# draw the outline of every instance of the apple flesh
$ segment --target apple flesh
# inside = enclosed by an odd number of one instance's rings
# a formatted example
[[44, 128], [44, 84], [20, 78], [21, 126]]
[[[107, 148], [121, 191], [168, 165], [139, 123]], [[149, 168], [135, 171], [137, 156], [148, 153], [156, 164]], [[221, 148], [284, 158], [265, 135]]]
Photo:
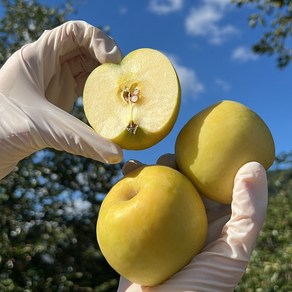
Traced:
[[241, 166], [248, 162], [255, 161], [260, 163], [267, 169], [271, 166], [275, 158], [275, 147], [272, 135], [269, 129], [262, 119], [254, 112], [245, 106], [237, 102], [225, 100], [209, 107], [199, 113], [189, 120], [180, 132], [177, 138], [175, 148], [175, 154], [176, 160], [179, 170], [187, 176], [193, 183], [201, 195], [204, 195], [210, 199], [227, 204], [231, 203], [235, 175]]
[[134, 51], [125, 56], [120, 64], [106, 63], [99, 66], [90, 74], [85, 84], [83, 96], [84, 110], [89, 123], [98, 134], [113, 141], [118, 144], [124, 149], [139, 150], [149, 148], [163, 139], [171, 131], [177, 118], [180, 106], [180, 84], [175, 69], [167, 57], [159, 51], [147, 48], [143, 48]]
[[120, 275], [133, 282], [147, 286], [157, 285], [167, 279], [191, 261], [194, 256], [199, 253], [205, 242], [207, 233], [207, 218], [202, 200], [192, 183], [181, 173], [167, 166], [152, 165], [154, 166], [143, 166], [129, 173], [112, 188], [105, 198], [101, 206], [97, 223], [97, 238], [101, 251], [108, 262]]

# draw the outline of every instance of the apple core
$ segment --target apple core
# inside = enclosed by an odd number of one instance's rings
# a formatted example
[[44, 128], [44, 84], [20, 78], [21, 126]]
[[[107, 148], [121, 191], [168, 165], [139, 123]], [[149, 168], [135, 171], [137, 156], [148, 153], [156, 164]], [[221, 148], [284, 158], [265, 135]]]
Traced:
[[122, 97], [126, 103], [130, 104], [135, 103], [139, 100], [140, 96], [140, 91], [138, 87], [136, 87], [132, 90], [127, 87], [122, 90]]
[[126, 87], [123, 89], [121, 95], [124, 101], [131, 106], [130, 117], [130, 121], [126, 129], [131, 135], [135, 135], [138, 128], [138, 124], [135, 123], [133, 119], [133, 108], [140, 98], [141, 97], [139, 88], [134, 84], [130, 88]]

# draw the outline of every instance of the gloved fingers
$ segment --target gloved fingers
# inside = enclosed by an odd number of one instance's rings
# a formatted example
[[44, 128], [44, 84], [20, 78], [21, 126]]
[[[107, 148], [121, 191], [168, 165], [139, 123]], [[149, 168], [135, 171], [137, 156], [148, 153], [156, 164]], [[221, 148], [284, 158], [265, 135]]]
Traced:
[[124, 291], [131, 292], [142, 292], [143, 290], [141, 286], [141, 285], [136, 284], [129, 281], [123, 277], [120, 277], [119, 284], [117, 292], [126, 292]]
[[[121, 60], [121, 52], [114, 40], [101, 30], [83, 21], [69, 21], [51, 30], [45, 31], [37, 41], [24, 47], [23, 52], [25, 60], [30, 61], [34, 58], [36, 52], [32, 52], [36, 48], [41, 49], [39, 57], [43, 57], [48, 66], [57, 66], [66, 62], [71, 59], [81, 55], [85, 55], [98, 62], [95, 64], [100, 64], [108, 62], [115, 63], [119, 63]], [[51, 74], [55, 72], [50, 70]]]
[[249, 258], [258, 235], [263, 225], [267, 207], [268, 197], [267, 181], [266, 172], [262, 165], [256, 162], [250, 162], [240, 168], [234, 180], [233, 197], [231, 208], [231, 216], [229, 221], [224, 226], [220, 238], [205, 248], [205, 252], [211, 252], [216, 254], [220, 254], [230, 261], [234, 260], [235, 261], [248, 262]]
[[89, 158], [103, 162], [112, 164], [121, 162], [123, 156], [122, 149], [114, 143], [100, 136], [91, 128], [78, 119], [57, 107], [47, 102], [49, 104], [43, 109], [39, 109], [38, 114], [33, 116], [33, 121], [42, 139], [38, 138], [35, 142], [41, 148], [48, 147]]
[[263, 225], [267, 209], [268, 199], [268, 188], [266, 172], [263, 166], [256, 162], [250, 162], [240, 168], [234, 180], [233, 197], [231, 207], [231, 218], [225, 226], [222, 233], [222, 238], [227, 242], [230, 247], [230, 257], [243, 260], [248, 260], [255, 242]]
[[61, 41], [62, 45], [57, 52], [62, 62], [65, 62], [73, 57], [74, 57], [74, 52], [77, 48], [82, 54], [90, 55], [92, 59], [97, 60], [100, 64], [108, 62], [115, 63], [119, 63], [121, 60], [121, 53], [119, 49], [114, 40], [101, 30], [83, 21], [69, 21], [64, 24], [50, 31], [46, 31], [43, 36], [49, 35], [48, 43], [47, 45], [52, 47], [56, 46], [57, 42]]
[[[60, 69], [58, 74], [53, 78], [51, 80], [46, 90], [45, 95], [48, 100], [62, 109], [69, 112], [73, 109], [74, 104], [78, 97], [82, 96], [83, 90], [86, 80], [90, 73], [90, 68], [84, 68], [87, 70], [83, 70], [82, 60], [89, 59], [85, 56], [79, 56], [63, 64]], [[92, 66], [94, 66], [94, 62], [92, 62]], [[89, 64], [90, 60], [86, 63]]]
[[75, 57], [68, 60], [67, 62], [68, 66], [70, 69], [71, 74], [74, 78], [76, 82], [77, 86], [76, 91], [77, 97], [82, 96], [85, 83], [86, 80], [89, 75], [99, 64], [97, 60], [90, 57], [84, 54]]
[[[192, 262], [170, 280], [169, 285], [176, 285], [191, 277], [194, 286], [200, 291], [206, 291], [232, 291], [244, 274], [256, 240], [263, 225], [267, 207], [268, 195], [266, 172], [262, 165], [256, 162], [250, 162], [241, 167], [236, 176], [234, 181], [233, 198], [231, 206], [231, 215], [230, 219], [224, 226], [220, 235], [218, 233], [222, 225], [228, 220], [229, 216], [219, 218], [210, 225], [210, 233], [208, 233], [208, 243], [199, 255], [195, 257]], [[214, 235], [210, 234], [214, 228]]]
[[168, 153], [161, 155], [157, 160], [156, 164], [167, 166], [177, 170], [178, 169], [175, 158], [175, 155], [170, 153]]
[[[177, 169], [174, 156], [175, 155], [167, 153], [159, 157], [157, 161], [157, 164], [171, 167], [175, 169]], [[126, 162], [122, 168], [122, 172], [124, 176], [125, 175], [143, 165], [146, 165], [137, 160], [130, 160]]]
[[124, 176], [131, 172], [132, 171], [144, 165], [146, 165], [137, 160], [133, 160], [133, 159], [128, 161], [123, 165], [122, 170], [122, 172]]
[[27, 116], [19, 107], [15, 101], [11, 99], [0, 93], [0, 179], [9, 174], [18, 163], [21, 160], [39, 149], [35, 148], [31, 142], [31, 133], [33, 132], [30, 121]]
[[[100, 64], [107, 62], [119, 63], [121, 59], [121, 52], [113, 39], [108, 36], [101, 30], [83, 21], [69, 21], [64, 24], [49, 31], [45, 31], [41, 37], [35, 42], [23, 47], [20, 52], [19, 56], [26, 65], [28, 71], [27, 74], [31, 76], [33, 81], [49, 101], [58, 106], [66, 110], [68, 109], [61, 106], [65, 103], [73, 104], [76, 98], [82, 94], [85, 79], [92, 70]], [[69, 89], [72, 80], [74, 90]], [[61, 99], [71, 99], [65, 102]]]
[[207, 238], [205, 244], [205, 246], [212, 242], [216, 240], [221, 236], [222, 230], [225, 224], [229, 221], [231, 213], [231, 210], [230, 205], [226, 205], [214, 202], [208, 199], [206, 201], [206, 197], [202, 197], [202, 201], [203, 201], [206, 209], [206, 213], [208, 222], [208, 229]]
[[212, 218], [212, 219], [211, 223], [209, 220], [208, 225], [208, 229], [207, 238], [205, 243], [205, 247], [209, 244], [213, 242], [218, 239], [221, 235], [222, 234], [222, 230], [225, 225], [230, 219], [230, 215], [227, 211], [225, 212], [221, 211], [223, 212], [216, 218]]
[[231, 207], [230, 205], [222, 204], [205, 197], [206, 196], [201, 196], [201, 198], [205, 206], [205, 207], [209, 225], [210, 224], [220, 218], [231, 214]]

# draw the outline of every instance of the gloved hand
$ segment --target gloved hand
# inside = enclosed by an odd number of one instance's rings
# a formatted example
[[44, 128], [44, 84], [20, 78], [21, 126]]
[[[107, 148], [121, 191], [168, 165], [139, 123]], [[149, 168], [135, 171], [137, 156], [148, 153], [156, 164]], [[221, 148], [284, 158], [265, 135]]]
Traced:
[[[208, 291], [212, 292], [216, 291], [234, 291], [235, 286], [238, 284], [244, 274], [256, 240], [259, 233], [263, 225], [267, 207], [268, 196], [266, 172], [264, 168], [257, 162], [250, 162], [241, 167], [234, 180], [233, 198], [230, 211], [230, 206], [219, 204], [208, 200], [204, 200], [206, 207], [209, 225], [208, 236], [206, 244], [202, 251], [184, 268], [162, 284], [152, 287], [142, 287], [121, 277], [118, 291], [141, 291], [154, 292], [204, 291]], [[134, 169], [138, 162], [133, 162], [125, 165], [124, 173]], [[173, 162], [165, 163], [170, 166], [174, 166]]]
[[88, 126], [68, 113], [73, 107], [75, 101], [82, 94], [85, 81], [91, 71], [100, 64], [107, 62], [118, 63], [121, 59], [121, 53], [115, 42], [100, 30], [84, 22], [78, 21], [70, 21], [50, 31], [45, 31], [41, 37], [36, 41], [23, 47], [11, 56], [0, 70], [0, 179], [9, 173], [19, 161], [36, 151], [47, 147], [65, 151], [107, 163], [116, 163], [122, 161], [122, 151], [120, 147], [109, 141], [100, 137]]

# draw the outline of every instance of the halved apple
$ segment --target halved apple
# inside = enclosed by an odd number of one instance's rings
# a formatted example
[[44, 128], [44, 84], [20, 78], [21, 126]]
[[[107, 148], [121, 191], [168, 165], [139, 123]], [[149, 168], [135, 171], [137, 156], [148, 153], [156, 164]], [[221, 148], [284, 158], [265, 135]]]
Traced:
[[166, 56], [157, 50], [147, 48], [144, 48], [133, 51], [123, 58], [120, 64], [106, 63], [99, 66], [91, 73], [86, 82], [83, 97], [85, 115], [93, 129], [100, 135], [111, 140], [119, 145], [124, 149], [139, 150], [149, 148], [166, 137], [173, 127], [178, 115], [180, 104], [180, 84], [175, 70], [172, 64]]

